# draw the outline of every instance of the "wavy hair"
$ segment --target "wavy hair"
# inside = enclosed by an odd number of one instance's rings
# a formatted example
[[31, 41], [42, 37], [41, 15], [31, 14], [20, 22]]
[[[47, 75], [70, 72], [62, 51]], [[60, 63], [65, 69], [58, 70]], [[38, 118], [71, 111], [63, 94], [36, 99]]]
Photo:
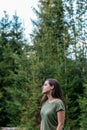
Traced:
[[[52, 93], [52, 97], [54, 98], [58, 98], [62, 100], [64, 103], [65, 105], [65, 102], [62, 89], [58, 81], [58, 80], [51, 78], [45, 80], [48, 81], [50, 85], [50, 86], [54, 86]], [[41, 100], [41, 105], [48, 99], [46, 95], [43, 95], [42, 99]]]

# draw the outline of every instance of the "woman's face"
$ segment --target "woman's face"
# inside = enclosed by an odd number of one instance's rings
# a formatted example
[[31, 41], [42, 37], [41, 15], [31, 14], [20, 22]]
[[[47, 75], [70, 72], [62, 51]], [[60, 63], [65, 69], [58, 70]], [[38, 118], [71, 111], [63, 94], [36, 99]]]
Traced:
[[47, 79], [42, 87], [42, 93], [45, 94], [50, 92], [54, 87], [52, 85], [51, 87], [48, 80]]

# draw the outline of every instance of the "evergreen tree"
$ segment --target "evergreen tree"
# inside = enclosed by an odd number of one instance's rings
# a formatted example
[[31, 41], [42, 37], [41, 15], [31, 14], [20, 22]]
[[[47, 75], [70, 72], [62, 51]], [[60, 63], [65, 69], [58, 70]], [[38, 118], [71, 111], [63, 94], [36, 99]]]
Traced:
[[[42, 72], [41, 71], [40, 69], [40, 74], [42, 73], [42, 77], [43, 77], [43, 73], [45, 74], [44, 76], [47, 75], [45, 78], [49, 77], [53, 77], [51, 76], [56, 75], [57, 71], [56, 72], [57, 68], [58, 70], [57, 65], [64, 60], [60, 57], [62, 56], [62, 58], [64, 53], [65, 55], [65, 51], [68, 43], [66, 42], [65, 41], [64, 37], [69, 37], [67, 30], [67, 28], [64, 23], [64, 19], [63, 12], [62, 2], [61, 0], [57, 1], [58, 0], [54, 0], [52, 1], [40, 1], [40, 12], [37, 12], [38, 18], [39, 19], [40, 19], [36, 25], [37, 25], [36, 30], [34, 30], [34, 32], [35, 36], [33, 41], [34, 43], [34, 47], [36, 51], [36, 55], [38, 56], [39, 63], [41, 63]], [[47, 63], [48, 61], [48, 65]]]
[[[36, 58], [36, 64], [34, 68], [36, 73], [34, 73], [34, 82], [36, 81], [36, 88], [34, 88], [34, 91], [41, 91], [40, 87], [43, 83], [46, 78], [53, 77], [58, 79], [63, 85], [63, 90], [65, 86], [65, 83], [64, 85], [66, 79], [62, 79], [60, 75], [65, 75], [66, 67], [66, 50], [68, 46], [69, 36], [67, 28], [67, 26], [64, 22], [63, 8], [62, 1], [60, 0], [54, 0], [46, 1], [40, 0], [39, 3], [39, 11], [35, 10], [34, 11], [36, 12], [38, 19], [38, 21], [33, 21], [34, 26], [35, 26], [33, 31], [32, 38], [33, 43], [34, 53], [33, 53]], [[34, 94], [32, 98], [37, 102], [40, 98], [41, 94], [39, 94], [37, 98], [34, 97], [38, 93]], [[34, 123], [33, 125], [30, 121], [29, 125], [32, 127], [34, 127]], [[31, 115], [30, 116], [33, 123], [35, 121]], [[36, 75], [37, 76], [37, 80], [35, 79]], [[38, 79], [39, 82], [37, 82]], [[38, 89], [37, 87], [38, 85]]]
[[[86, 24], [86, 20], [84, 16], [86, 15], [86, 5], [87, 1], [78, 0], [72, 1], [74, 0], [68, 1], [66, 0], [65, 2], [64, 0], [65, 17], [65, 18], [69, 24], [69, 30], [71, 39], [70, 42], [70, 46], [72, 46], [71, 53], [69, 47], [69, 51], [73, 56], [72, 55], [73, 66], [70, 67], [69, 71], [68, 75], [69, 73], [68, 83], [69, 81], [70, 76], [71, 78], [70, 83], [68, 85], [70, 88], [70, 90], [68, 94], [68, 109], [69, 107], [68, 116], [69, 116], [67, 122], [70, 125], [66, 124], [69, 126], [69, 129], [79, 129], [80, 125], [80, 122], [82, 122], [82, 120], [80, 120], [81, 113], [81, 109], [82, 109], [80, 105], [79, 104], [79, 96], [82, 97], [83, 97], [84, 93], [84, 83], [86, 68], [86, 35], [87, 34], [85, 28]], [[71, 105], [72, 103], [72, 107]], [[73, 112], [73, 116], [72, 114]]]
[[13, 20], [11, 21], [10, 22], [7, 14], [5, 14], [5, 17], [3, 17], [0, 23], [1, 34], [0, 37], [0, 45], [1, 53], [0, 58], [1, 56], [0, 63], [0, 86], [1, 84], [0, 91], [0, 95], [1, 93], [0, 100], [0, 109], [1, 107], [0, 114], [0, 126], [17, 126], [21, 124], [21, 115], [25, 109], [26, 107], [25, 103], [29, 96], [29, 88], [28, 83], [29, 83], [27, 75], [28, 72], [24, 70], [26, 69], [25, 64], [27, 64], [27, 56], [25, 52], [26, 44], [22, 38], [23, 31], [22, 30], [21, 24], [18, 19], [20, 19], [15, 15]]
[[[77, 44], [78, 46], [78, 41], [80, 41], [84, 38], [81, 37], [84, 37], [83, 32], [83, 23], [77, 19], [77, 15], [84, 14], [85, 14], [85, 10], [86, 6], [85, 7], [81, 6], [81, 2], [83, 4], [86, 2], [78, 1], [76, 6], [76, 1], [73, 2], [72, 0], [70, 1], [52, 0], [48, 1], [40, 0], [39, 11], [35, 10], [37, 14], [39, 20], [35, 22], [36, 21], [33, 22], [36, 27], [34, 30], [33, 35], [33, 40], [34, 44], [35, 54], [37, 57], [37, 64], [39, 68], [38, 70], [39, 75], [37, 76], [42, 79], [42, 81], [49, 77], [53, 77], [58, 79], [63, 87], [63, 88], [67, 102], [66, 105], [67, 110], [66, 111], [67, 115], [66, 116], [66, 128], [69, 129], [79, 129], [80, 125], [80, 121], [79, 118], [81, 114], [81, 109], [79, 103], [79, 95], [83, 96], [84, 88], [84, 74], [83, 69], [84, 71], [85, 64], [82, 64], [85, 62], [83, 50], [78, 51]], [[74, 46], [73, 47], [73, 53], [71, 50], [71, 54], [75, 53], [75, 59], [69, 57], [70, 45]], [[86, 37], [86, 29], [84, 32]], [[84, 9], [81, 8], [83, 7]], [[67, 30], [68, 27], [68, 32]]]

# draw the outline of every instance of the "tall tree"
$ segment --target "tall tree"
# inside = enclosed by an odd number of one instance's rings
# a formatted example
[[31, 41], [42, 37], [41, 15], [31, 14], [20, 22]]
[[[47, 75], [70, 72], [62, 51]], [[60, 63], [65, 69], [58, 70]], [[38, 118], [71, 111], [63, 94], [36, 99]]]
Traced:
[[[58, 79], [61, 83], [63, 87], [64, 90], [65, 88], [66, 79], [63, 79], [62, 76], [66, 75], [66, 50], [68, 46], [69, 36], [67, 28], [67, 24], [65, 24], [64, 19], [63, 5], [62, 0], [52, 0], [48, 1], [40, 0], [39, 3], [39, 11], [35, 10], [34, 10], [37, 15], [37, 21], [33, 21], [34, 27], [33, 33], [32, 35], [32, 39], [34, 51], [34, 56], [35, 56], [37, 60], [36, 61], [36, 72], [38, 81], [39, 81], [38, 84], [35, 85], [38, 86], [38, 90], [40, 89], [39, 86], [41, 86], [43, 82], [46, 78], [53, 77]], [[36, 81], [35, 77], [36, 75], [34, 75], [34, 80]], [[35, 100], [38, 100], [40, 96], [41, 95], [38, 95], [38, 99]], [[37, 91], [37, 87], [33, 89], [36, 89]]]
[[[38, 19], [39, 19], [36, 25], [37, 25], [36, 30], [34, 30], [35, 37], [33, 38], [36, 40], [33, 40], [34, 44], [34, 48], [38, 51], [36, 51], [39, 61], [40, 62], [41, 61], [42, 70], [45, 72], [49, 74], [45, 77], [51, 77], [57, 73], [57, 66], [55, 66], [64, 60], [61, 57], [63, 53], [64, 55], [67, 46], [67, 42], [65, 42], [64, 37], [68, 37], [69, 36], [67, 31], [67, 27], [64, 23], [64, 19], [63, 10], [62, 1], [60, 0], [59, 1], [55, 0], [49, 1], [45, 1], [41, 0], [40, 3], [40, 12], [36, 11], [37, 15], [38, 15]], [[53, 72], [54, 74], [50, 73]], [[49, 64], [46, 63], [48, 62]]]
[[[82, 98], [84, 94], [84, 83], [86, 68], [86, 37], [87, 33], [85, 29], [86, 24], [86, 20], [84, 16], [86, 15], [86, 5], [87, 1], [78, 0], [72, 1], [74, 0], [66, 1], [68, 0], [64, 1], [63, 0], [65, 12], [65, 18], [69, 24], [69, 30], [71, 39], [70, 41], [69, 52], [71, 53], [72, 57], [73, 58], [71, 58], [74, 64], [73, 65], [70, 69], [69, 74], [70, 72], [69, 77], [71, 77], [73, 76], [70, 81], [69, 86], [71, 89], [69, 95], [68, 94], [69, 99], [68, 99], [70, 102], [68, 104], [69, 109], [68, 113], [69, 117], [68, 121], [70, 128], [68, 129], [74, 129], [74, 126], [76, 129], [76, 125], [78, 130], [80, 126], [80, 122], [82, 122], [79, 117], [81, 116], [81, 109], [79, 103], [79, 94]], [[73, 115], [71, 117], [71, 113], [72, 111]], [[71, 83], [73, 84], [71, 86], [70, 82]], [[70, 47], [71, 45], [72, 49]], [[72, 80], [74, 82], [71, 82]], [[72, 73], [73, 71], [73, 75]], [[71, 105], [72, 103], [72, 107]]]
[[19, 18], [15, 15], [13, 19], [10, 22], [8, 16], [5, 11], [5, 15], [0, 22], [0, 28], [1, 32], [0, 37], [0, 45], [1, 53], [0, 58], [1, 56], [0, 63], [0, 86], [1, 84], [0, 91], [1, 95], [0, 102], [0, 109], [1, 107], [0, 116], [1, 116], [0, 121], [0, 126], [16, 126], [20, 124], [21, 122], [21, 113], [25, 110], [26, 106], [26, 105], [23, 105], [23, 103], [25, 104], [26, 101], [29, 96], [29, 88], [28, 83], [29, 83], [27, 75], [27, 71], [25, 71], [25, 64], [27, 64], [27, 56], [25, 52], [26, 44], [22, 38], [23, 34], [23, 29], [20, 22], [19, 23]]
[[[84, 15], [85, 13], [86, 6], [82, 6], [87, 1], [76, 1], [76, 0], [73, 2], [72, 0], [68, 1], [69, 0], [64, 1], [58, 0], [40, 0], [39, 3], [39, 11], [35, 10], [38, 17], [38, 20], [33, 22], [36, 27], [34, 30], [33, 35], [33, 40], [35, 52], [36, 57], [37, 55], [39, 70], [38, 68], [39, 77], [43, 80], [46, 78], [50, 77], [54, 77], [58, 79], [63, 87], [64, 93], [65, 91], [65, 96], [67, 100], [67, 121], [66, 126], [67, 124], [67, 129], [75, 129], [75, 128], [79, 129], [80, 125], [80, 122], [79, 117], [81, 114], [81, 109], [79, 103], [79, 95], [83, 96], [84, 88], [84, 74], [85, 64], [82, 64], [85, 62], [84, 51], [86, 49], [82, 50], [78, 50], [77, 45], [78, 47], [78, 41], [82, 41], [83, 37], [84, 37], [83, 32], [84, 32], [86, 37], [86, 32], [85, 28], [83, 29], [85, 23], [84, 22], [82, 23], [78, 16], [80, 16], [80, 14]], [[75, 57], [70, 58], [69, 51], [71, 55], [75, 54]], [[71, 45], [73, 49], [73, 52], [70, 48]]]

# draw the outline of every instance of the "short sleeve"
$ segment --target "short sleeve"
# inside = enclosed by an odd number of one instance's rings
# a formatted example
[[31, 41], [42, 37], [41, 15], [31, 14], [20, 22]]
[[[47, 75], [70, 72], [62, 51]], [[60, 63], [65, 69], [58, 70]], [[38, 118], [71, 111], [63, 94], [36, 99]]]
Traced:
[[64, 110], [65, 112], [65, 107], [63, 102], [64, 101], [60, 100], [56, 102], [56, 112], [61, 111], [59, 110]]

